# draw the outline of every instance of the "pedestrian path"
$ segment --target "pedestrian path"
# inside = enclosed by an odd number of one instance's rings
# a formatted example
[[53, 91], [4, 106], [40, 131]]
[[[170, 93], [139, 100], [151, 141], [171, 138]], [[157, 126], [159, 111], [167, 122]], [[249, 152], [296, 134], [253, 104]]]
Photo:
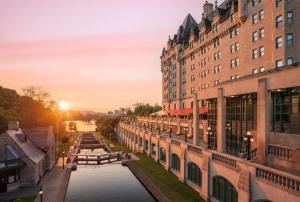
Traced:
[[[63, 169], [62, 162], [62, 158], [60, 158], [56, 166], [48, 173], [44, 177], [41, 182], [39, 186], [43, 188], [42, 202], [63, 202], [64, 200], [65, 194], [67, 190], [68, 182], [70, 177], [71, 171], [71, 169]], [[35, 202], [39, 202], [41, 201], [41, 197], [38, 193], [38, 195], [35, 200]]]

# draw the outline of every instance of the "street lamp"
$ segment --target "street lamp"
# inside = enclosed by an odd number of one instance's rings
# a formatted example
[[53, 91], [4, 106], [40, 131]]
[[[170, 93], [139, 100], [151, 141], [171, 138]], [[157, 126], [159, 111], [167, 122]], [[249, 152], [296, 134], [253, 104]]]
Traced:
[[187, 142], [187, 136], [188, 128], [185, 127], [184, 130], [185, 134], [184, 132], [185, 138], [185, 142]]
[[169, 136], [171, 139], [172, 135], [172, 124], [170, 122], [169, 127]]
[[247, 160], [251, 160], [251, 142], [255, 141], [254, 140], [253, 135], [252, 137], [251, 131], [247, 131], [246, 135], [247, 134], [244, 138], [244, 140], [246, 143], [246, 144]]
[[65, 166], [64, 165], [65, 152], [65, 151], [62, 152], [63, 156], [63, 170]]
[[43, 200], [43, 189], [44, 188], [40, 187], [40, 192], [39, 190], [40, 198], [40, 202], [44, 201]]
[[211, 141], [210, 137], [212, 134], [212, 133], [210, 125], [207, 129], [206, 134], [207, 134], [208, 142], [208, 147], [210, 150], [211, 146]]

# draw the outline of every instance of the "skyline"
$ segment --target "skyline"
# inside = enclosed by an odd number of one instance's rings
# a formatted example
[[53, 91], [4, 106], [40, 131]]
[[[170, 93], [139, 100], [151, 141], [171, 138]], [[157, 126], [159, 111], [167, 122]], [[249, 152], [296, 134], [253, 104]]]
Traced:
[[74, 109], [104, 112], [121, 107], [130, 106], [137, 102], [161, 103], [161, 87], [160, 58], [162, 47], [166, 45], [167, 37], [176, 33], [179, 26], [178, 22], [182, 22], [187, 14], [191, 13], [199, 22], [202, 10], [201, 1], [193, 0], [188, 4], [181, 0], [172, 1], [168, 0], [161, 2], [157, 0], [149, 2], [143, 2], [135, 0], [128, 0], [120, 2], [103, 0], [99, 1], [91, 1], [87, 4], [83, 1], [51, 1], [39, 2], [33, 0], [25, 2], [9, 1], [1, 1], [0, 22], [3, 28], [0, 32], [0, 86], [16, 89], [19, 93], [22, 88], [32, 85], [40, 86], [50, 92], [52, 99], [69, 101]]

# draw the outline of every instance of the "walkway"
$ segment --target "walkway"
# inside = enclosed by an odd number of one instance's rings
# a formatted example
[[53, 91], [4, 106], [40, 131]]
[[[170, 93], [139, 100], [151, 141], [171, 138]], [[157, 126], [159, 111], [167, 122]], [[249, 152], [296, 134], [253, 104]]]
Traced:
[[[44, 193], [43, 196], [43, 202], [63, 202], [64, 200], [65, 194], [67, 190], [68, 184], [68, 182], [70, 178], [71, 173], [71, 169], [63, 169], [62, 166], [62, 158], [60, 158], [57, 165], [48, 173], [43, 178], [40, 184], [43, 188]], [[38, 195], [35, 200], [35, 202], [40, 202], [40, 196]]]

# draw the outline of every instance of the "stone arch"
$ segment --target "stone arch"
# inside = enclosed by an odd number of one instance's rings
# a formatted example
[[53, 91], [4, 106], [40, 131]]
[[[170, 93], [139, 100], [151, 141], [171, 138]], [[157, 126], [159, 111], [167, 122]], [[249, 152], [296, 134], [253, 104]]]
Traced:
[[180, 159], [178, 155], [174, 153], [173, 153], [171, 157], [171, 168], [177, 171], [180, 171]]
[[202, 187], [202, 172], [198, 165], [192, 162], [189, 162], [187, 166], [188, 167], [187, 170], [187, 179], [198, 186]]
[[213, 197], [219, 200], [219, 201], [228, 202], [238, 202], [238, 192], [237, 190], [232, 183], [225, 178], [221, 176], [214, 176], [213, 179]]

